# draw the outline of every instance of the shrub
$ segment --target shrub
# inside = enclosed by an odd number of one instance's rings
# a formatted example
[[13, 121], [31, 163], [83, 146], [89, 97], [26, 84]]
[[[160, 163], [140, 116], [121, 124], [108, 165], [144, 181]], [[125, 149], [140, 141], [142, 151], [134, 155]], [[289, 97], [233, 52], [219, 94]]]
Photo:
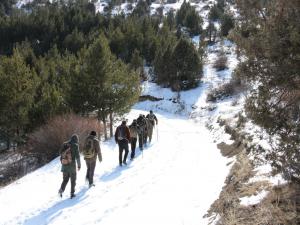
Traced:
[[207, 97], [206, 101], [209, 101], [214, 102], [218, 100], [232, 95], [243, 89], [243, 87], [239, 79], [235, 77], [231, 79], [230, 82], [223, 84], [220, 86], [211, 90], [207, 95]]
[[48, 161], [52, 160], [54, 157], [58, 156], [59, 150], [61, 146], [64, 141], [69, 140], [72, 134], [76, 134], [79, 136], [79, 140], [80, 146], [83, 142], [81, 141], [88, 135], [91, 130], [95, 130], [98, 133], [102, 133], [102, 127], [97, 119], [93, 118], [89, 118], [83, 117], [73, 114], [68, 114], [66, 115], [58, 116], [48, 121], [48, 123], [41, 127], [30, 135], [28, 143], [28, 151], [36, 153], [40, 156], [43, 160]]
[[218, 55], [218, 56], [215, 62], [214, 63], [213, 67], [218, 71], [221, 71], [228, 68], [227, 63], [228, 60], [226, 55], [224, 51], [221, 51]]

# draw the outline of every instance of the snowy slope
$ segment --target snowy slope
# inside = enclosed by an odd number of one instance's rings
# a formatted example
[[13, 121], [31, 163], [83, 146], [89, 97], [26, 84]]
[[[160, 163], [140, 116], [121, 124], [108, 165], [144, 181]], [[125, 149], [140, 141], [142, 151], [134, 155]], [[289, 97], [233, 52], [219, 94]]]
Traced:
[[[207, 123], [216, 121], [218, 115], [217, 111], [211, 111], [207, 110], [206, 96], [210, 86], [218, 85], [223, 79], [227, 80], [231, 70], [217, 74], [211, 66], [215, 55], [214, 51], [210, 51], [208, 57], [208, 63], [205, 68], [203, 82], [198, 88], [181, 93], [180, 104], [172, 102], [178, 95], [166, 88], [161, 88], [153, 83], [145, 82], [143, 86], [143, 94], [149, 94], [164, 99], [160, 101], [154, 102], [147, 101], [136, 104], [126, 117], [130, 122], [141, 113], [145, 114], [152, 108], [159, 119], [159, 127], [155, 129], [153, 143], [145, 149], [143, 155], [137, 148], [137, 158], [127, 166], [120, 168], [118, 164], [118, 148], [112, 140], [102, 143], [103, 163], [97, 165], [95, 173], [95, 187], [88, 189], [85, 183], [85, 167], [83, 159], [83, 166], [78, 175], [76, 191], [77, 195], [76, 199], [69, 199], [69, 183], [62, 199], [58, 197], [57, 192], [62, 180], [59, 160], [56, 159], [49, 164], [4, 188], [0, 189], [0, 224], [70, 224], [74, 225], [97, 224], [109, 225], [132, 224], [170, 225], [183, 224], [208, 224], [208, 220], [202, 218], [213, 202], [218, 197], [230, 168], [228, 159], [222, 157], [215, 141], [228, 140], [228, 137], [221, 128], [218, 136], [214, 135], [206, 128]], [[234, 54], [230, 59], [234, 62]]]
[[[84, 182], [85, 166], [78, 172], [77, 189], [77, 198], [69, 200], [69, 185], [62, 200], [56, 195], [61, 181], [60, 164], [58, 159], [12, 184], [0, 190], [0, 209], [1, 213], [0, 224], [107, 224], [208, 224], [202, 217], [206, 212], [212, 202], [217, 198], [229, 169], [226, 165], [228, 161], [220, 155], [219, 151], [213, 142], [207, 129], [185, 118], [177, 117], [167, 113], [158, 114], [159, 123], [157, 139], [157, 128], [154, 133], [155, 137], [153, 143], [144, 151], [143, 156], [137, 149], [138, 157], [126, 167], [118, 168], [118, 153], [117, 146], [111, 141], [102, 144], [103, 162], [96, 167], [95, 182], [96, 186], [89, 190]], [[143, 111], [132, 110], [128, 117], [130, 121]]]

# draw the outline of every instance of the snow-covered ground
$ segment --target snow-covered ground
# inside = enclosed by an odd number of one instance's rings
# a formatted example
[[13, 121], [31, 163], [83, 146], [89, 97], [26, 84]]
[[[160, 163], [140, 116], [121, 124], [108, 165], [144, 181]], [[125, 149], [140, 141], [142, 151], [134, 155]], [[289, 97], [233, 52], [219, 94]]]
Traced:
[[[103, 162], [97, 165], [95, 173], [95, 187], [88, 189], [85, 183], [85, 167], [83, 159], [82, 168], [78, 173], [76, 191], [77, 195], [75, 199], [69, 199], [69, 183], [62, 199], [59, 198], [57, 194], [62, 178], [60, 170], [60, 163], [58, 159], [4, 188], [0, 189], [0, 224], [73, 224], [107, 224], [111, 225], [126, 224], [176, 225], [187, 224], [208, 224], [208, 220], [203, 218], [210, 206], [218, 197], [230, 168], [227, 164], [232, 160], [222, 157], [216, 146], [216, 137], [206, 127], [208, 122], [217, 120], [217, 112], [208, 110], [205, 99], [210, 87], [219, 84], [223, 79], [227, 80], [229, 76], [226, 71], [217, 75], [211, 65], [215, 57], [215, 51], [210, 51], [208, 57], [208, 63], [205, 67], [203, 81], [198, 88], [180, 93], [180, 100], [179, 104], [173, 101], [178, 97], [176, 93], [150, 82], [145, 82], [143, 86], [143, 94], [149, 94], [164, 99], [156, 102], [146, 101], [136, 104], [126, 117], [129, 123], [141, 113], [145, 114], [152, 108], [158, 117], [159, 123], [154, 132], [153, 142], [144, 150], [143, 155], [137, 148], [137, 158], [124, 167], [118, 167], [118, 149], [113, 140], [102, 143]], [[220, 129], [218, 141], [224, 140], [228, 141], [229, 137]], [[233, 61], [235, 55], [231, 55]]]
[[[143, 155], [138, 149], [136, 159], [127, 166], [118, 167], [118, 152], [117, 147], [113, 141], [102, 143], [103, 163], [97, 165], [95, 175], [95, 187], [88, 189], [85, 183], [85, 165], [78, 174], [76, 191], [77, 195], [75, 199], [69, 199], [69, 185], [62, 200], [56, 195], [61, 181], [60, 163], [58, 159], [8, 186], [0, 190], [0, 209], [1, 213], [0, 224], [113, 224], [207, 224], [207, 221], [202, 218], [213, 201], [217, 198], [229, 169], [226, 165], [229, 160], [222, 157], [207, 129], [184, 117], [175, 116], [166, 112], [158, 111], [159, 124], [154, 133], [154, 141], [145, 149]], [[133, 109], [127, 117], [130, 121], [144, 111]], [[142, 103], [137, 107], [142, 107]]]

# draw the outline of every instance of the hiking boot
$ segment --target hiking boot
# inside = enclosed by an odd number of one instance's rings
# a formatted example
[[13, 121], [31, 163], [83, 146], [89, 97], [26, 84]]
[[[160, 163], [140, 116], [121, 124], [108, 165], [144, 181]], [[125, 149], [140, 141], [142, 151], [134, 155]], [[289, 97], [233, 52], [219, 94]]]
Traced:
[[62, 198], [62, 194], [63, 192], [60, 188], [58, 192], [58, 193], [61, 198]]
[[72, 193], [70, 197], [71, 199], [77, 196], [73, 193]]
[[125, 162], [122, 163], [125, 165], [127, 165], [127, 163]]
[[119, 166], [122, 167], [122, 163], [119, 163]]
[[89, 188], [94, 187], [96, 185], [94, 184], [89, 184]]

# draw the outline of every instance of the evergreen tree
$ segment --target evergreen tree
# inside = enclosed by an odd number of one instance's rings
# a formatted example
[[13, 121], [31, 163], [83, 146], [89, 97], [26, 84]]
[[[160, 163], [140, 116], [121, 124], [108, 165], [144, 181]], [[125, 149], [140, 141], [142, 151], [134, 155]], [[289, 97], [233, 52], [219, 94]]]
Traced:
[[213, 21], [209, 21], [209, 23], [205, 31], [206, 38], [207, 36], [209, 40], [209, 43], [214, 43], [216, 39], [217, 35], [217, 30], [215, 26]]
[[130, 66], [130, 68], [139, 73], [140, 73], [143, 66], [143, 60], [140, 56], [140, 55], [139, 51], [135, 49], [131, 59]]
[[24, 133], [28, 124], [29, 120], [28, 114], [33, 103], [33, 97], [35, 93], [36, 85], [38, 79], [34, 71], [33, 71], [26, 65], [24, 60], [20, 53], [16, 49], [11, 57], [2, 57], [0, 61], [0, 126], [1, 130], [5, 132], [8, 138], [13, 138], [17, 141], [21, 141], [19, 139]]
[[234, 20], [232, 15], [225, 13], [221, 18], [221, 35], [223, 36], [227, 36], [230, 30], [234, 28]]
[[274, 147], [270, 152], [266, 153], [267, 159], [271, 160], [274, 167], [285, 174], [287, 179], [299, 179], [300, 170], [299, 165], [300, 161], [299, 146], [300, 148], [299, 99], [299, 79], [300, 63], [299, 59], [300, 47], [299, 43], [300, 17], [300, 2], [296, 0], [287, 1], [281, 0], [259, 1], [260, 0], [248, 1], [236, 0], [240, 15], [240, 22], [236, 24], [235, 33], [233, 37], [244, 60], [238, 65], [237, 74], [246, 81], [255, 83], [257, 88], [254, 89], [248, 99], [246, 106], [248, 116], [258, 124], [266, 129], [271, 135], [275, 135], [276, 141]]
[[5, 16], [10, 14], [14, 5], [15, 5], [17, 1], [15, 0], [1, 0], [0, 5], [0, 16]]
[[176, 90], [177, 88], [183, 89], [187, 89], [195, 87], [200, 79], [202, 74], [202, 63], [195, 48], [193, 44], [188, 41], [184, 39], [181, 39], [176, 46], [172, 55], [172, 59], [175, 69], [175, 73], [171, 76], [172, 82], [172, 88]]
[[201, 33], [201, 28], [203, 21], [195, 9], [195, 7], [192, 7], [189, 2], [184, 1], [181, 6], [181, 8], [177, 11], [176, 16], [176, 21], [177, 25], [179, 28], [184, 27], [188, 28], [191, 35], [197, 35]]
[[[84, 113], [96, 111], [98, 119], [102, 121], [104, 125], [105, 134], [105, 138], [108, 138], [106, 131], [107, 117], [112, 113], [121, 113], [129, 107], [136, 99], [139, 94], [139, 90], [137, 85], [139, 82], [138, 76], [134, 73], [129, 71], [125, 65], [121, 61], [117, 61], [110, 51], [107, 39], [102, 34], [87, 50], [83, 56], [81, 68], [76, 78], [72, 83], [71, 100], [72, 107], [76, 110], [83, 108]], [[82, 95], [78, 100], [74, 101], [78, 95]]]
[[150, 12], [150, 7], [149, 2], [143, 0], [139, 0], [135, 8], [132, 13], [132, 15], [139, 17], [142, 17], [149, 16]]
[[168, 46], [166, 50], [158, 53], [157, 54], [154, 65], [154, 70], [156, 77], [156, 79], [157, 83], [165, 87], [170, 87], [170, 86], [172, 82], [172, 75], [176, 73], [175, 68], [175, 67], [172, 60], [173, 50], [172, 46]]

